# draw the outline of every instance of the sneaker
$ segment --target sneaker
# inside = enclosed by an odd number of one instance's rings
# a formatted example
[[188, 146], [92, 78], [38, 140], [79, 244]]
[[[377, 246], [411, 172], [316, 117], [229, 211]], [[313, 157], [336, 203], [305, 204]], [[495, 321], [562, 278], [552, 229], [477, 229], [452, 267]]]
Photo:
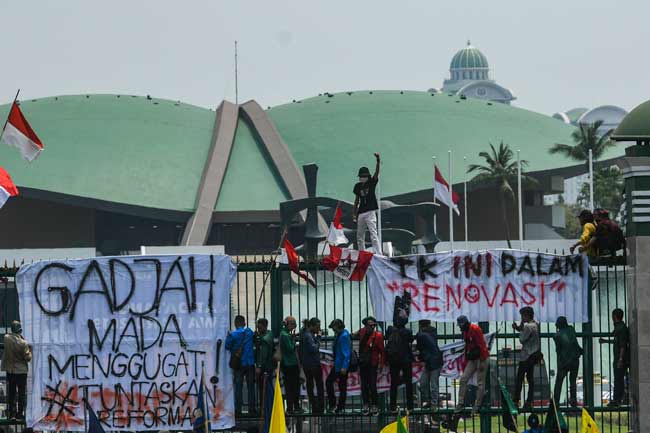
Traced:
[[364, 404], [362, 410], [362, 414], [367, 416], [368, 414], [369, 416], [370, 412], [369, 408], [367, 404]]
[[373, 405], [371, 409], [371, 412], [372, 416], [376, 416], [379, 415], [379, 410], [377, 406], [375, 405]]

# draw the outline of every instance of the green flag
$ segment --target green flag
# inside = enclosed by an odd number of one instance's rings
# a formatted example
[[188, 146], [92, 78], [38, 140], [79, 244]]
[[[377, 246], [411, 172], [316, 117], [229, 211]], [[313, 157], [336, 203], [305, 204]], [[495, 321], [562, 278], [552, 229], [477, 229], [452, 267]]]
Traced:
[[516, 420], [518, 414], [518, 410], [511, 398], [505, 386], [499, 382], [501, 399], [502, 423], [506, 430], [518, 433], [517, 421]]
[[551, 398], [544, 425], [544, 433], [568, 433], [568, 426], [563, 416], [557, 409], [556, 404], [553, 398]]
[[[403, 421], [403, 419], [402, 417], [398, 417], [397, 424], [397, 433], [408, 433], [408, 430]], [[408, 423], [408, 418], [406, 422]]]

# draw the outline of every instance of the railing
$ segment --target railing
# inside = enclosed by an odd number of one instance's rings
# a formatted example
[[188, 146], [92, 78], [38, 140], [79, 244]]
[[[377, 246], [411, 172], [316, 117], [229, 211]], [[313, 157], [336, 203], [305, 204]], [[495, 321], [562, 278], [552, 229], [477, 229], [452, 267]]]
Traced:
[[[272, 266], [268, 258], [257, 261], [239, 260], [237, 279], [231, 291], [231, 320], [239, 313], [253, 326], [258, 299], [260, 307], [258, 316], [268, 318], [272, 329], [277, 336], [284, 316], [293, 315], [298, 321], [319, 316], [325, 330], [333, 318], [341, 318], [349, 330], [356, 331], [361, 325], [361, 320], [372, 313], [366, 282], [349, 282], [338, 279], [317, 264], [306, 264], [301, 267], [309, 271], [318, 286], [314, 288], [296, 279], [286, 266]], [[584, 350], [578, 378], [578, 392], [579, 408], [567, 407], [568, 395], [568, 379], [565, 380], [560, 407], [572, 432], [580, 431], [580, 412], [582, 405], [592, 413], [602, 432], [626, 433], [629, 428], [629, 408], [625, 405], [617, 408], [607, 407], [612, 390], [613, 373], [611, 346], [598, 344], [598, 338], [610, 336], [613, 327], [610, 316], [611, 310], [617, 307], [626, 311], [625, 264], [622, 257], [601, 260], [591, 264], [598, 275], [589, 304], [590, 321], [575, 327]], [[515, 377], [518, 340], [509, 323], [481, 323], [484, 331], [497, 332], [492, 348], [485, 403], [479, 415], [472, 417], [467, 414], [461, 424], [467, 432], [506, 432], [501, 423], [497, 377], [512, 393]], [[361, 416], [361, 397], [348, 397], [348, 411], [342, 415], [312, 416], [305, 400], [302, 407], [308, 412], [298, 417], [288, 417], [296, 426], [296, 431], [313, 432], [378, 432], [385, 423], [395, 421], [395, 415], [388, 413], [387, 394], [380, 394], [380, 417]], [[535, 406], [532, 412], [537, 413], [543, 424], [557, 369], [555, 346], [552, 340], [555, 330], [553, 324], [542, 324], [542, 338], [543, 364], [536, 369]], [[410, 415], [410, 432], [428, 432], [447, 431], [440, 426], [450, 414], [458, 393], [458, 381], [440, 378], [440, 391], [444, 401], [436, 415], [416, 409]], [[18, 304], [14, 281], [15, 269], [0, 269], [0, 335], [8, 328], [11, 321], [18, 318]], [[454, 323], [437, 323], [440, 345], [460, 340], [460, 333]], [[246, 417], [244, 413], [234, 431], [244, 431], [259, 424], [259, 419]], [[523, 431], [526, 427], [526, 420], [530, 412], [518, 415], [518, 426]], [[332, 335], [324, 337], [324, 348], [331, 348]], [[416, 386], [416, 408], [419, 407], [419, 391]], [[402, 390], [400, 404], [405, 407]], [[0, 408], [4, 402], [0, 392]]]

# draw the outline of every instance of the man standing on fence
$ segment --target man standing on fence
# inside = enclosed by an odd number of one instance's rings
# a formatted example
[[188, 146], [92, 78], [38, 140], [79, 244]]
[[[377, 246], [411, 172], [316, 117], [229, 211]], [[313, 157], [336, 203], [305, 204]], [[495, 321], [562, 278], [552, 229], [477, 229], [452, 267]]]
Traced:
[[409, 320], [402, 314], [397, 316], [393, 326], [387, 329], [388, 340], [386, 348], [386, 356], [389, 364], [391, 385], [390, 386], [390, 408], [391, 412], [397, 412], [397, 392], [399, 385], [403, 383], [405, 385], [406, 399], [406, 406], [408, 410], [413, 410], [413, 396], [412, 369], [413, 355], [411, 345], [414, 338], [410, 329], [405, 327]]
[[438, 344], [437, 329], [431, 325], [431, 320], [419, 320], [419, 331], [416, 336], [417, 343], [416, 347], [419, 352], [419, 357], [424, 363], [425, 367], [420, 380], [420, 385], [423, 409], [430, 407], [433, 411], [437, 411], [439, 392], [439, 379], [443, 362], [443, 356]]
[[353, 335], [360, 337], [359, 348], [359, 370], [362, 394], [362, 413], [367, 416], [372, 412], [373, 416], [378, 415], [378, 399], [377, 382], [378, 370], [382, 368], [384, 361], [384, 337], [382, 333], [377, 330], [377, 323], [375, 317], [369, 316], [362, 320], [363, 327]]
[[376, 212], [379, 208], [375, 191], [379, 180], [380, 162], [380, 155], [375, 152], [376, 164], [375, 173], [371, 176], [368, 167], [361, 167], [358, 172], [359, 181], [354, 187], [355, 200], [353, 214], [353, 218], [357, 223], [357, 249], [361, 251], [365, 250], [365, 233], [367, 228], [369, 232], [373, 248], [375, 254], [381, 254], [382, 252], [379, 240]]
[[291, 414], [303, 412], [299, 404], [300, 384], [300, 368], [296, 351], [295, 331], [297, 327], [296, 319], [292, 316], [287, 316], [283, 322], [283, 327], [280, 333], [279, 340], [281, 355], [281, 369], [283, 374], [287, 405], [287, 413]]
[[577, 407], [577, 379], [580, 363], [580, 357], [582, 354], [582, 350], [577, 339], [574, 327], [569, 325], [566, 317], [560, 316], [556, 321], [557, 333], [553, 338], [555, 342], [556, 348], [558, 370], [554, 390], [554, 400], [559, 407], [564, 379], [569, 375], [569, 405], [572, 407]]
[[614, 325], [614, 329], [612, 333], [614, 339], [609, 339], [599, 338], [600, 344], [613, 344], [613, 359], [614, 381], [614, 388], [613, 397], [607, 406], [614, 407], [619, 406], [623, 401], [625, 390], [625, 378], [630, 360], [630, 339], [629, 330], [623, 319], [625, 314], [621, 308], [615, 308], [612, 313], [612, 318]]
[[489, 352], [482, 329], [476, 324], [471, 323], [467, 317], [463, 315], [457, 318], [457, 324], [462, 332], [464, 343], [465, 341], [465, 355], [467, 363], [461, 377], [456, 412], [460, 412], [465, 406], [465, 396], [470, 379], [476, 373], [477, 384], [478, 388], [475, 401], [471, 412], [476, 413], [482, 403], [485, 390], [485, 382], [488, 366]]
[[28, 369], [28, 364], [32, 358], [32, 354], [31, 347], [22, 335], [22, 328], [20, 322], [14, 320], [11, 325], [11, 332], [4, 335], [4, 351], [2, 361], [2, 370], [7, 373], [7, 419], [23, 420], [25, 416], [26, 400], [26, 385]]
[[525, 376], [528, 383], [528, 392], [526, 401], [524, 405], [524, 410], [530, 410], [533, 406], [534, 401], [535, 383], [534, 372], [535, 366], [542, 360], [541, 343], [539, 330], [539, 326], [534, 320], [534, 312], [533, 307], [527, 306], [520, 309], [521, 320], [520, 324], [513, 323], [512, 326], [514, 330], [519, 332], [519, 340], [522, 345], [517, 372], [516, 384], [514, 397], [517, 408], [519, 405]]

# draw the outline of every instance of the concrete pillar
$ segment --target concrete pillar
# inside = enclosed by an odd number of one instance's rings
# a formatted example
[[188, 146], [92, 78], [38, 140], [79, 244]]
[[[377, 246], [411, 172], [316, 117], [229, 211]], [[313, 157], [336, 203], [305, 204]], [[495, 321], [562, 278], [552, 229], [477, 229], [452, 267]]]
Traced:
[[631, 360], [629, 385], [630, 403], [632, 407], [631, 420], [632, 431], [637, 433], [650, 432], [650, 369], [647, 364], [650, 357], [650, 158], [647, 146], [633, 146], [625, 150], [627, 155], [619, 164], [625, 179], [625, 203], [624, 222], [626, 230], [629, 269], [626, 275], [626, 283], [628, 306], [627, 322], [630, 330], [631, 340]]

